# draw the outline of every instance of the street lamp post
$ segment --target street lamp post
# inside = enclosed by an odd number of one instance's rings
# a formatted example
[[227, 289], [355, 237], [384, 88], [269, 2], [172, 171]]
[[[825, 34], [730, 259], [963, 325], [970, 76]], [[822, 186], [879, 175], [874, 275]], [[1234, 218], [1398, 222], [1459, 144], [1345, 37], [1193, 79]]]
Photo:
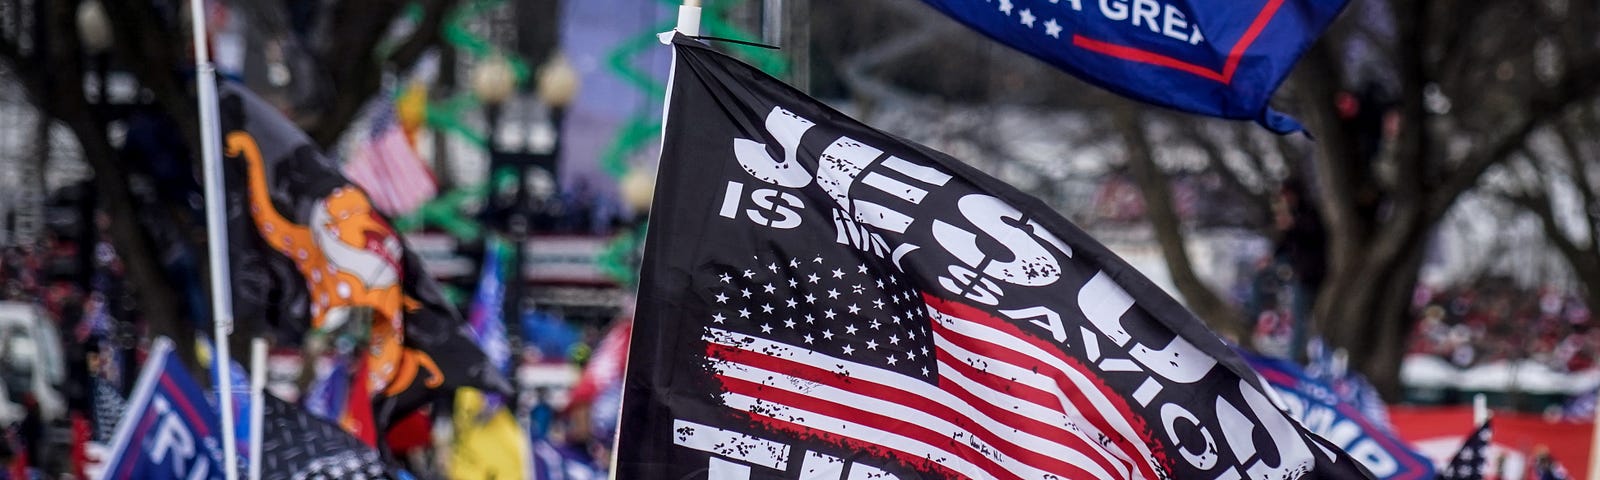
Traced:
[[[503, 321], [510, 324], [506, 330], [511, 349], [512, 377], [515, 394], [511, 405], [520, 411], [521, 384], [517, 377], [525, 336], [521, 320], [525, 295], [526, 243], [535, 226], [529, 214], [532, 207], [527, 185], [529, 168], [540, 167], [558, 184], [561, 127], [565, 108], [577, 94], [578, 76], [561, 55], [557, 54], [538, 71], [536, 96], [548, 109], [549, 128], [553, 129], [552, 141], [544, 145], [532, 145], [529, 137], [520, 145], [508, 147], [497, 140], [499, 129], [499, 104], [512, 95], [510, 85], [514, 84], [509, 66], [503, 69], [488, 63], [474, 75], [474, 85], [485, 104], [490, 133], [489, 144], [491, 160], [490, 179], [491, 183], [500, 168], [511, 168], [515, 177], [514, 197], [501, 228], [513, 246], [511, 276], [507, 279]], [[538, 202], [541, 209], [550, 198], [540, 198]]]
[[[92, 113], [101, 122], [108, 121], [111, 116], [107, 95], [108, 71], [107, 53], [112, 45], [112, 32], [110, 22], [99, 0], [88, 0], [78, 4], [75, 14], [76, 28], [80, 46], [93, 67], [96, 81], [96, 96], [92, 99], [93, 105]], [[78, 248], [77, 254], [78, 282], [85, 293], [94, 291], [95, 254], [98, 230], [95, 221], [97, 197], [95, 190], [91, 188], [84, 191], [84, 195], [77, 198], [79, 215], [77, 236]]]
[[97, 88], [98, 103], [103, 106], [107, 103], [106, 93], [108, 89], [107, 62], [106, 54], [112, 46], [114, 40], [109, 18], [99, 0], [88, 0], [79, 4], [74, 16], [80, 45], [93, 61], [98, 83]]
[[631, 243], [627, 257], [630, 277], [636, 286], [641, 279], [638, 275], [642, 262], [642, 245], [644, 241], [650, 210], [652, 206], [656, 177], [654, 170], [647, 166], [635, 166], [624, 175], [620, 182], [621, 194], [624, 202], [634, 214], [628, 227]]

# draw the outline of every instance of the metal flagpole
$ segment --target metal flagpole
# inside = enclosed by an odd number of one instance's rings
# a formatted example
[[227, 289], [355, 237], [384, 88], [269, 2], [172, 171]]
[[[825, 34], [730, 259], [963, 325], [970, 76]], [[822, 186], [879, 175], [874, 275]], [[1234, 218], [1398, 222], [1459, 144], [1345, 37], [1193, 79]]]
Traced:
[[264, 390], [266, 382], [267, 341], [263, 337], [252, 338], [251, 353], [250, 404], [248, 430], [249, 440], [247, 462], [248, 460], [248, 480], [261, 480], [263, 422], [265, 406], [264, 399]]
[[[214, 331], [215, 361], [220, 371], [228, 372], [231, 365], [229, 338], [233, 325], [229, 259], [227, 255], [227, 234], [223, 191], [217, 89], [214, 66], [209, 56], [206, 28], [206, 17], [203, 0], [190, 0], [192, 35], [195, 59], [203, 166], [210, 282]], [[224, 472], [226, 480], [237, 480], [238, 455], [236, 442], [233, 438], [235, 431], [231, 375], [224, 374], [218, 385], [224, 458]]]

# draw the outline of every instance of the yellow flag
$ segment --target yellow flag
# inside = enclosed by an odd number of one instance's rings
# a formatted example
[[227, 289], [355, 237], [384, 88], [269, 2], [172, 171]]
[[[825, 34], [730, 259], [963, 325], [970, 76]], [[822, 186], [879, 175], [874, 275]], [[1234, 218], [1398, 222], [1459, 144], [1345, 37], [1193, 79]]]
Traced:
[[426, 121], [427, 112], [428, 90], [426, 85], [421, 82], [414, 81], [407, 85], [395, 101], [395, 108], [397, 119], [407, 137], [414, 137], [415, 133]]
[[485, 397], [481, 391], [469, 388], [462, 388], [457, 391], [455, 404], [454, 423], [455, 439], [449, 464], [449, 478], [457, 480], [475, 480], [492, 478], [499, 480], [527, 478], [526, 462], [531, 452], [528, 438], [509, 411], [503, 406], [485, 421], [480, 414], [485, 405]]

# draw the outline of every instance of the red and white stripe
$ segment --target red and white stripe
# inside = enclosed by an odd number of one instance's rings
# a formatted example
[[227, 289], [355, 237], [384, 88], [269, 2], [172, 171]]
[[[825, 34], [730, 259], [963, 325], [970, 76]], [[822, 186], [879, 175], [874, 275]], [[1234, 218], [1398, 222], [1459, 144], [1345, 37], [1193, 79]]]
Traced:
[[570, 392], [569, 404], [574, 405], [589, 404], [605, 389], [621, 381], [624, 374], [632, 328], [632, 319], [625, 319], [613, 325], [594, 350], [579, 379]]
[[708, 329], [705, 338], [713, 370], [725, 389], [724, 404], [774, 428], [824, 438], [968, 478], [1025, 479], [1156, 479], [1168, 476], [1142, 426], [1137, 427], [1125, 402], [1057, 349], [981, 311], [929, 298], [938, 366], [937, 385], [899, 373], [775, 341], [718, 329]]
[[350, 160], [344, 165], [343, 172], [346, 177], [365, 191], [378, 209], [386, 214], [395, 215], [409, 213], [436, 195], [437, 189], [434, 178], [412, 148], [397, 123], [384, 127], [383, 132], [360, 143]]

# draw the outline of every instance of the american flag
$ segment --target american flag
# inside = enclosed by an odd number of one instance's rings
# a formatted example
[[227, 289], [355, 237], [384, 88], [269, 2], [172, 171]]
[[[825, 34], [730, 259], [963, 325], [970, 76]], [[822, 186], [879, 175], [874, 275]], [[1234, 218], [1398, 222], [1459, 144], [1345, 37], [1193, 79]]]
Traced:
[[376, 207], [387, 215], [399, 215], [411, 212], [438, 193], [434, 178], [410, 144], [398, 121], [394, 103], [385, 99], [379, 101], [367, 135], [358, 142], [349, 161], [343, 167], [343, 174], [366, 192]]
[[595, 348], [580, 377], [571, 390], [569, 402], [573, 404], [588, 404], [594, 401], [609, 389], [616, 387], [622, 382], [632, 328], [632, 320], [624, 317], [613, 324]]
[[1102, 245], [1039, 202], [942, 154], [874, 130], [725, 55], [681, 35], [674, 38], [676, 75], [664, 138], [657, 200], [641, 269], [638, 315], [629, 353], [616, 462], [618, 478], [978, 478], [983, 479], [1372, 478], [1347, 454], [1303, 427], [1275, 406], [1247, 366], [1188, 312]]
[[1447, 467], [1439, 472], [1439, 480], [1482, 480], [1485, 476], [1487, 460], [1485, 454], [1492, 436], [1491, 419], [1486, 421], [1476, 429], [1472, 435], [1468, 437], [1459, 451], [1450, 461]]
[[955, 478], [1162, 478], [1166, 472], [1155, 464], [1143, 426], [1132, 424], [1128, 405], [1081, 364], [1038, 338], [983, 311], [921, 293], [886, 262], [809, 255], [756, 257], [747, 265], [713, 265], [704, 293], [714, 307], [703, 335], [710, 369], [722, 386], [721, 403], [772, 429], [823, 439], [859, 451], [870, 451]]

